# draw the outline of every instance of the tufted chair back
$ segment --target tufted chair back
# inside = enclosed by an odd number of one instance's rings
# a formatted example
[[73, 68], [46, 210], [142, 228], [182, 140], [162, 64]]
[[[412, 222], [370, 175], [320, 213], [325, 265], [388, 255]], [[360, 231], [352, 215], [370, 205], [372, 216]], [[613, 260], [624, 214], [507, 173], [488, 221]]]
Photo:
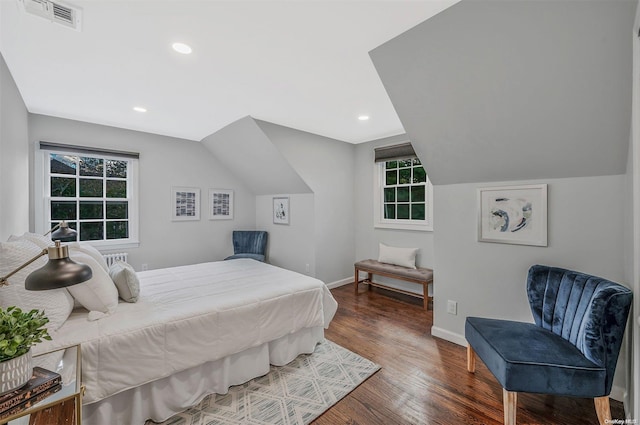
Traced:
[[605, 279], [582, 273], [548, 266], [535, 265], [530, 268], [527, 281], [527, 293], [535, 324], [560, 336], [574, 345], [591, 361], [607, 370], [606, 387], [607, 395], [610, 392], [617, 360], [632, 299], [632, 293], [628, 288]]
[[235, 254], [259, 254], [264, 255], [266, 250], [267, 238], [268, 235], [266, 231], [233, 231], [232, 235], [232, 239], [234, 251]]

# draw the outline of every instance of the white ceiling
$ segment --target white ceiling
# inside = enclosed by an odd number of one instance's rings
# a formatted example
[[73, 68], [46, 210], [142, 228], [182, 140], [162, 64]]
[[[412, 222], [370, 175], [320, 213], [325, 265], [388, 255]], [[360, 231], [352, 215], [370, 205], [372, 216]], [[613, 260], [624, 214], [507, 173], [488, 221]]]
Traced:
[[[64, 2], [82, 8], [82, 30], [78, 32], [25, 13], [17, 0], [0, 0], [0, 49], [30, 112], [114, 126], [198, 141], [240, 118], [247, 116], [353, 143], [357, 143], [402, 133], [402, 126], [368, 55], [369, 51], [458, 1], [331, 0], [319, 1], [235, 1], [97, 0]], [[169, 46], [176, 41], [187, 43], [194, 49], [191, 55], [176, 54]], [[144, 106], [149, 112], [139, 113], [131, 110], [135, 106]], [[360, 121], [356, 118], [362, 114], [370, 115], [370, 121]]]

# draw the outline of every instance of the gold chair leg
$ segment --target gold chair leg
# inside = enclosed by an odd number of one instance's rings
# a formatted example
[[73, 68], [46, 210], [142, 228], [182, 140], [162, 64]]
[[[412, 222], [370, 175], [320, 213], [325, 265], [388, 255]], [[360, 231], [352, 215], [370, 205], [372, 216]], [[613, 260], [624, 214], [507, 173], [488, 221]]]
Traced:
[[504, 425], [516, 425], [516, 419], [517, 397], [517, 392], [512, 392], [507, 390], [503, 388], [504, 421]]
[[475, 352], [471, 346], [467, 344], [467, 368], [468, 372], [474, 373], [475, 372], [476, 360]]
[[600, 425], [603, 425], [611, 422], [612, 417], [611, 416], [609, 397], [607, 395], [602, 397], [598, 397], [594, 398], [594, 402], [597, 415]]

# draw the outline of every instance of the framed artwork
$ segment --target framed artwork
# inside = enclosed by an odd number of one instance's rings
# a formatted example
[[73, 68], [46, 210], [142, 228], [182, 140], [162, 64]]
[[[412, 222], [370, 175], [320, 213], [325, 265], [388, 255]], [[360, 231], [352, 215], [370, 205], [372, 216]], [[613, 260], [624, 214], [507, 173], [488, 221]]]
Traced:
[[547, 184], [483, 188], [478, 188], [478, 241], [539, 246], [547, 246]]
[[233, 200], [234, 193], [232, 190], [218, 189], [209, 189], [209, 198], [208, 202], [209, 220], [216, 220], [233, 219], [234, 209], [234, 198]]
[[283, 224], [288, 225], [290, 216], [289, 209], [289, 197], [273, 197], [273, 224]]
[[172, 221], [179, 221], [200, 220], [200, 188], [184, 187], [171, 187], [171, 195]]

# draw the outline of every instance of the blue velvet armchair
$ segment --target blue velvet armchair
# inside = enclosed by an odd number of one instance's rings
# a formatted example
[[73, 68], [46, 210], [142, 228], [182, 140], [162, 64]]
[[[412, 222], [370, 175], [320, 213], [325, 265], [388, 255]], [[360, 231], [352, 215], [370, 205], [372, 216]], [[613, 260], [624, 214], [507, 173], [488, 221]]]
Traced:
[[467, 370], [474, 373], [476, 354], [494, 375], [503, 388], [504, 421], [505, 425], [514, 425], [516, 421], [517, 392], [524, 392], [593, 398], [598, 419], [601, 425], [611, 420], [609, 398], [618, 356], [632, 300], [632, 293], [628, 288], [605, 279], [565, 269], [536, 265], [529, 269], [527, 284], [527, 293], [535, 324], [485, 318], [467, 317], [465, 325], [465, 336], [468, 342], [467, 357]]
[[225, 258], [225, 260], [240, 258], [251, 258], [265, 263], [266, 250], [268, 235], [267, 231], [233, 231], [232, 235], [232, 239], [234, 251], [234, 255]]

